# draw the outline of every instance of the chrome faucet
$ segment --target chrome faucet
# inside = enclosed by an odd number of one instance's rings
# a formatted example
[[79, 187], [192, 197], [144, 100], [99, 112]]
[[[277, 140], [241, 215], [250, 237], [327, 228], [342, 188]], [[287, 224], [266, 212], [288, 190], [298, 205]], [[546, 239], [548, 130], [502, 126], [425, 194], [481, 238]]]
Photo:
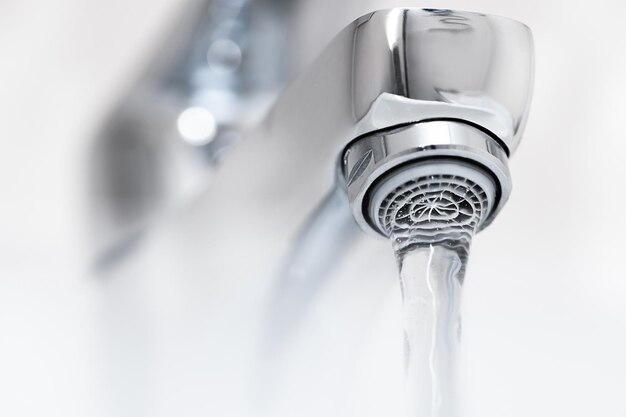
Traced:
[[[236, 83], [208, 84], [178, 102], [183, 104], [167, 111], [169, 123], [174, 127], [188, 109], [201, 109], [194, 123], [204, 126], [191, 150], [194, 156], [204, 155], [211, 171], [215, 170], [199, 204], [179, 210], [192, 235], [210, 244], [186, 243], [183, 265], [200, 262], [203, 276], [255, 286], [260, 297], [235, 301], [242, 305], [271, 303], [271, 315], [254, 324], [265, 326], [269, 351], [277, 350], [304, 316], [332, 272], [353, 249], [361, 234], [359, 228], [373, 235], [387, 235], [377, 214], [386, 191], [420, 175], [456, 175], [486, 184], [489, 212], [480, 228], [492, 222], [512, 191], [508, 160], [520, 142], [528, 114], [533, 80], [533, 49], [531, 31], [521, 23], [501, 17], [439, 9], [397, 8], [373, 12], [358, 18], [337, 35], [321, 55], [278, 94], [280, 82], [272, 83], [259, 108], [271, 108], [260, 124], [236, 123], [236, 112], [221, 116], [215, 88], [223, 88], [232, 100], [241, 98]], [[222, 76], [237, 78], [242, 51], [237, 52], [238, 43], [225, 36], [209, 42], [209, 55], [221, 63]], [[250, 110], [253, 99], [227, 107], [238, 111]], [[233, 150], [216, 163], [221, 148]], [[229, 140], [233, 135], [245, 137], [239, 141]], [[199, 178], [209, 171], [201, 168]], [[190, 74], [203, 73], [203, 68]]]
[[[285, 261], [272, 301], [273, 311], [270, 321], [272, 343], [279, 344], [294, 329], [321, 287], [330, 267], [336, 265], [358, 233], [351, 225], [355, 223], [365, 232], [379, 236], [388, 235], [378, 215], [384, 196], [392, 189], [422, 175], [454, 175], [486, 185], [488, 213], [479, 226], [479, 231], [491, 223], [510, 195], [512, 186], [508, 160], [520, 142], [528, 114], [533, 80], [533, 46], [531, 32], [524, 24], [505, 18], [451, 10], [398, 8], [374, 12], [357, 19], [338, 35], [315, 62], [281, 94], [263, 125], [259, 146], [270, 151], [280, 165], [271, 176], [262, 178], [263, 184], [252, 181], [251, 187], [273, 196], [278, 206], [294, 207], [292, 192], [310, 207], [322, 206], [310, 216]], [[245, 169], [255, 172], [262, 170], [267, 160], [250, 156]], [[274, 214], [281, 219], [303, 219], [278, 210]], [[258, 147], [250, 146], [250, 154], [264, 154]], [[270, 220], [273, 214], [263, 213], [261, 217]]]
[[[357, 19], [338, 35], [315, 62], [281, 94], [263, 125], [262, 139], [257, 139], [280, 165], [273, 176], [254, 186], [275, 197], [279, 189], [289, 195], [296, 186], [298, 198], [313, 208], [325, 200], [327, 206], [341, 207], [341, 199], [350, 204], [352, 216], [344, 215], [344, 222], [355, 220], [361, 229], [375, 235], [385, 235], [376, 214], [383, 198], [376, 198], [377, 190], [411, 179], [412, 168], [419, 167], [430, 175], [443, 174], [481, 176], [492, 184], [488, 204], [491, 209], [480, 227], [488, 225], [507, 201], [511, 191], [511, 179], [507, 160], [519, 144], [528, 114], [533, 78], [533, 48], [531, 32], [524, 24], [505, 18], [451, 10], [398, 8], [374, 12]], [[337, 226], [339, 214], [335, 214], [324, 232], [323, 220], [310, 220], [299, 241], [321, 239], [336, 243], [335, 252], [345, 245], [345, 229]], [[302, 258], [309, 259], [307, 266], [329, 263], [326, 257], [313, 262], [310, 245], [302, 243], [295, 246], [305, 253], [292, 252], [282, 282], [298, 281], [289, 277], [288, 271], [304, 271], [298, 264]], [[247, 164], [246, 169], [256, 173], [267, 161], [262, 157]], [[281, 293], [276, 299], [296, 305], [306, 303]], [[273, 321], [278, 322], [294, 315], [279, 311]], [[319, 212], [327, 214], [330, 210], [323, 205]]]
[[[491, 219], [506, 201], [512, 188], [506, 160], [520, 142], [528, 112], [533, 74], [532, 36], [527, 27], [512, 20], [473, 13], [434, 9], [390, 9], [369, 14], [358, 19], [340, 33], [322, 55], [279, 99], [268, 119], [268, 136], [276, 146], [293, 150], [294, 158], [307, 159], [307, 153], [302, 151], [304, 141], [297, 138], [305, 132], [316, 132], [311, 146], [326, 157], [325, 166], [338, 166], [338, 186], [346, 187], [357, 223], [365, 230], [377, 230], [368, 213], [376, 208], [366, 208], [369, 188], [380, 178], [389, 175], [398, 166], [423, 159], [442, 158], [467, 161], [484, 169], [493, 177], [498, 191]], [[306, 175], [324, 175], [323, 170], [306, 171]], [[277, 142], [283, 138], [289, 143]]]

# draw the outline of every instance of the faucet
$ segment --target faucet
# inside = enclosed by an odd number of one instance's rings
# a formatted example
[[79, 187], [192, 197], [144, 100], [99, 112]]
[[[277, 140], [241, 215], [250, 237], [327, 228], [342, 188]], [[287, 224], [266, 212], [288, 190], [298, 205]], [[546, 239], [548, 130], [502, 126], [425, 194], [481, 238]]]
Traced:
[[[375, 12], [359, 18], [340, 33], [317, 61], [282, 94], [267, 121], [267, 134], [273, 145], [286, 151], [306, 175], [326, 175], [323, 169], [308, 169], [307, 160], [313, 151], [324, 156], [321, 166], [337, 167], [337, 186], [346, 189], [356, 222], [366, 231], [382, 233], [372, 214], [378, 207], [369, 207], [372, 190], [377, 181], [390, 177], [400, 167], [425, 161], [437, 165], [438, 160], [463, 161], [491, 176], [496, 186], [490, 222], [504, 204], [512, 190], [507, 161], [520, 142], [528, 113], [533, 73], [532, 35], [526, 26], [508, 19], [472, 13], [433, 9], [392, 9]], [[315, 140], [299, 139], [308, 132], [314, 132]]]
[[[272, 150], [281, 167], [253, 186], [273, 199], [273, 206], [293, 207], [296, 198], [317, 209], [306, 221], [282, 268], [271, 302], [273, 307], [269, 322], [271, 347], [278, 350], [301, 324], [329, 276], [328, 269], [338, 265], [362, 230], [369, 235], [388, 238], [391, 233], [384, 217], [386, 195], [421, 177], [452, 176], [478, 184], [485, 193], [485, 211], [478, 226], [479, 232], [493, 221], [510, 196], [512, 183], [507, 161], [520, 143], [528, 115], [533, 79], [533, 41], [529, 28], [518, 22], [505, 18], [452, 10], [397, 8], [370, 13], [357, 19], [340, 32], [321, 55], [278, 98], [261, 131], [260, 146]], [[251, 156], [245, 167], [256, 174], [266, 161]], [[281, 211], [280, 218], [304, 219]], [[277, 192], [296, 196], [282, 198]]]
[[[345, 28], [313, 63], [280, 95], [258, 133], [260, 146], [269, 150], [280, 167], [254, 187], [264, 194], [282, 199], [277, 193], [295, 194], [310, 207], [321, 206], [303, 230], [283, 269], [282, 291], [311, 294], [311, 288], [297, 291], [288, 283], [303, 281], [291, 278], [289, 270], [301, 275], [306, 267], [313, 270], [329, 263], [329, 258], [344, 250], [354, 232], [339, 223], [355, 224], [370, 235], [389, 236], [378, 215], [384, 197], [389, 190], [421, 175], [456, 175], [486, 184], [489, 213], [483, 217], [479, 230], [491, 223], [510, 195], [512, 186], [508, 160], [520, 142], [528, 114], [533, 78], [533, 48], [531, 31], [524, 24], [505, 18], [451, 10], [398, 8], [370, 13], [357, 19]], [[307, 305], [302, 299], [279, 292], [275, 304]], [[326, 254], [316, 259], [310, 242], [331, 242]], [[257, 176], [265, 160], [252, 157], [244, 166]], [[278, 310], [272, 322], [292, 320], [296, 315]], [[309, 273], [316, 277], [310, 285], [320, 285], [320, 271]], [[292, 205], [287, 201], [277, 201], [276, 205]]]
[[[524, 24], [501, 17], [442, 9], [396, 8], [369, 13], [353, 21], [333, 39], [326, 49], [281, 92], [273, 95], [271, 109], [257, 126], [240, 129], [216, 116], [199, 120], [217, 124], [217, 139], [221, 130], [246, 134], [220, 161], [200, 203], [179, 212], [189, 226], [189, 235], [215, 243], [210, 249], [194, 244], [185, 246], [186, 263], [201, 262], [203, 274], [221, 282], [238, 282], [238, 297], [232, 302], [251, 310], [250, 305], [272, 305], [269, 319], [258, 319], [253, 327], [267, 330], [267, 351], [276, 351], [292, 335], [343, 260], [350, 257], [364, 234], [388, 238], [389, 232], [383, 215], [386, 194], [418, 177], [444, 175], [467, 179], [484, 189], [487, 214], [481, 217], [480, 230], [492, 222], [509, 197], [512, 183], [507, 161], [520, 143], [528, 115], [533, 79], [533, 48], [531, 31]], [[238, 60], [232, 44], [221, 42], [229, 64]], [[214, 102], [192, 101], [192, 108], [205, 108]], [[196, 150], [209, 149], [216, 143], [212, 138]], [[386, 257], [376, 249], [377, 256]]]
[[[97, 224], [104, 226], [96, 233], [105, 236], [104, 248], [118, 245], [117, 228], [132, 236], [153, 212], [204, 188], [207, 179], [224, 152], [243, 135], [256, 136], [263, 132], [275, 155], [290, 154], [280, 174], [323, 178], [331, 165], [337, 167], [337, 186], [345, 189], [356, 221], [364, 231], [381, 233], [367, 205], [372, 185], [412, 160], [451, 158], [465, 161], [487, 172], [495, 181], [493, 209], [483, 226], [488, 225], [510, 196], [511, 183], [507, 161], [519, 143], [527, 119], [533, 75], [532, 35], [526, 26], [506, 18], [442, 9], [396, 8], [370, 13], [355, 20], [279, 95], [281, 87], [290, 74], [286, 54], [264, 53], [279, 48], [288, 24], [275, 24], [293, 14], [289, 3], [261, 0], [223, 0], [215, 2], [191, 2], [186, 18], [192, 24], [171, 41], [173, 51], [158, 59], [141, 82], [113, 113], [103, 129], [95, 151], [106, 172], [95, 172]], [[321, 164], [319, 169], [303, 169], [313, 159]], [[272, 110], [258, 128], [258, 121], [271, 104]], [[179, 178], [171, 179], [166, 172], [175, 166]], [[297, 160], [300, 172], [287, 172]], [[182, 136], [183, 147], [173, 136]]]

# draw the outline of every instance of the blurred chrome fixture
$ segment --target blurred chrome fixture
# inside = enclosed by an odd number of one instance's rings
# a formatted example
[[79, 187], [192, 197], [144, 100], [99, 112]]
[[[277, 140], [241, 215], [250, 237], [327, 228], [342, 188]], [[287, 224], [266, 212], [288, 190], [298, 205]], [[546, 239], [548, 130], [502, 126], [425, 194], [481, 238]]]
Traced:
[[[507, 164], [508, 158], [519, 144], [527, 117], [533, 80], [533, 49], [531, 32], [525, 25], [509, 19], [474, 13], [445, 10], [401, 8], [375, 12], [359, 18], [340, 33], [313, 66], [280, 98], [271, 118], [271, 126], [308, 128], [318, 125], [328, 126], [315, 145], [327, 158], [327, 165], [338, 164], [338, 186], [346, 188], [355, 219], [364, 230], [382, 233], [372, 218], [370, 205], [373, 190], [395, 173], [406, 172], [406, 166], [428, 161], [433, 174], [457, 175], [458, 171], [450, 162], [456, 161], [486, 174], [493, 180], [495, 192], [490, 203], [492, 208], [484, 227], [505, 203], [511, 191], [511, 181]], [[445, 160], [446, 164], [435, 164], [435, 160]]]
[[184, 203], [205, 190], [212, 172], [221, 158], [251, 125], [257, 125], [271, 104], [289, 72], [284, 55], [287, 23], [291, 8], [290, 2], [281, 0], [190, 0], [182, 3], [180, 17], [163, 40], [144, 74], [114, 107], [96, 137], [90, 162], [90, 213], [94, 248], [98, 265], [108, 265], [127, 252], [155, 217]]

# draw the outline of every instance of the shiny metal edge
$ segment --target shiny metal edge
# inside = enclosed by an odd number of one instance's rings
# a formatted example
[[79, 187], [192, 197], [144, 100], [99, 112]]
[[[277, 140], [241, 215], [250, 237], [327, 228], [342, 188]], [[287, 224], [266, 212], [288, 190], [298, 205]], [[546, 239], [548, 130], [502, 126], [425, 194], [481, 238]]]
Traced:
[[[353, 215], [360, 227], [365, 231], [378, 236], [381, 232], [375, 228], [371, 219], [367, 219], [369, 210], [367, 196], [377, 181], [386, 176], [393, 175], [394, 171], [410, 162], [430, 161], [434, 158], [456, 159], [474, 164], [493, 176], [497, 189], [497, 195], [493, 209], [481, 227], [482, 230], [493, 220], [509, 198], [512, 188], [511, 176], [508, 167], [508, 159], [502, 147], [487, 134], [478, 129], [461, 122], [438, 121], [415, 124], [372, 134], [352, 143], [346, 150], [342, 159], [342, 173]], [[444, 171], [439, 174], [452, 174]]]

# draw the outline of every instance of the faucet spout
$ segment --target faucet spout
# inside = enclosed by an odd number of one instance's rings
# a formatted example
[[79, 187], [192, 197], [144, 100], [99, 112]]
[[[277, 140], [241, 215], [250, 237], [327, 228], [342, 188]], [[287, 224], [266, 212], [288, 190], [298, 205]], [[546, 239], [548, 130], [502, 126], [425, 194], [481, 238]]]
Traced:
[[[337, 168], [338, 185], [347, 188], [357, 221], [366, 230], [371, 228], [360, 213], [368, 208], [354, 207], [363, 203], [368, 188], [382, 174], [395, 166], [420, 157], [435, 155], [469, 160], [491, 171], [500, 190], [495, 213], [506, 200], [511, 187], [506, 161], [519, 144], [528, 113], [533, 79], [533, 48], [531, 31], [525, 25], [509, 19], [474, 13], [432, 9], [397, 8], [374, 12], [357, 19], [341, 32], [314, 63], [280, 96], [265, 123], [266, 133], [271, 136], [278, 152], [285, 152], [296, 170], [309, 174]], [[408, 125], [438, 123], [435, 127], [418, 129], [417, 139], [408, 141], [401, 150], [391, 149], [389, 144], [402, 142], [393, 135], [384, 136], [383, 146], [357, 146], [362, 138]], [[398, 156], [390, 163], [387, 152], [396, 152]], [[361, 184], [356, 191], [350, 185], [356, 182]], [[421, 151], [437, 149], [435, 153]]]

